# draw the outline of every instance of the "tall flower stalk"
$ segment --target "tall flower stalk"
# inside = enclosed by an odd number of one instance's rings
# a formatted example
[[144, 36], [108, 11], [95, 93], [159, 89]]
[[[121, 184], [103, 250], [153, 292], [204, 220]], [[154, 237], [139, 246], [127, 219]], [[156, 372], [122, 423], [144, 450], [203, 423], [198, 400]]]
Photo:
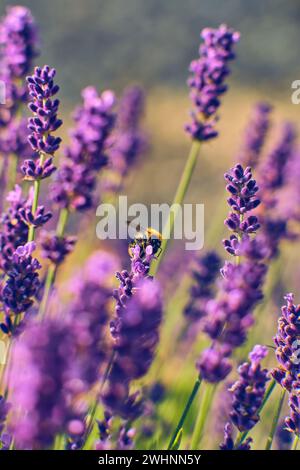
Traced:
[[39, 156], [36, 160], [31, 159], [25, 161], [21, 168], [25, 179], [34, 181], [34, 190], [33, 199], [30, 217], [28, 217], [29, 226], [28, 239], [29, 243], [35, 239], [35, 231], [37, 226], [35, 220], [38, 209], [39, 196], [41, 183], [42, 180], [49, 177], [56, 169], [53, 163], [53, 155], [59, 148], [61, 139], [52, 134], [62, 125], [62, 121], [57, 116], [59, 105], [59, 99], [52, 99], [59, 92], [59, 87], [54, 82], [56, 71], [48, 66], [42, 68], [36, 67], [33, 75], [27, 78], [31, 100], [29, 107], [34, 116], [29, 119], [28, 127], [30, 131], [29, 141], [33, 149]]
[[199, 58], [191, 62], [190, 67], [191, 76], [188, 81], [188, 85], [190, 89], [190, 97], [194, 106], [191, 116], [191, 122], [187, 124], [185, 129], [192, 139], [192, 146], [173, 200], [173, 210], [170, 214], [163, 232], [163, 238], [160, 257], [151, 269], [152, 274], [156, 275], [168, 245], [168, 241], [172, 233], [179, 208], [183, 202], [190, 184], [197, 161], [200, 149], [202, 143], [215, 138], [218, 134], [216, 129], [217, 113], [221, 103], [220, 98], [227, 90], [226, 79], [230, 73], [228, 63], [235, 58], [234, 47], [240, 37], [239, 33], [229, 28], [225, 25], [222, 25], [216, 29], [205, 28], [200, 35], [203, 41], [199, 49]]
[[[225, 427], [225, 438], [220, 447], [223, 450], [232, 450], [232, 439], [229, 432], [232, 423], [240, 432], [249, 431], [256, 425], [260, 418], [259, 413], [264, 397], [266, 389], [266, 384], [268, 380], [268, 370], [261, 367], [261, 362], [266, 356], [268, 352], [267, 347], [256, 345], [249, 355], [249, 360], [238, 367], [239, 379], [231, 386], [230, 391], [232, 394], [232, 402], [230, 416], [230, 422]], [[241, 441], [238, 441], [238, 446], [241, 446]], [[250, 438], [246, 444], [250, 445]]]
[[270, 372], [274, 378], [282, 387], [282, 391], [276, 414], [275, 413], [272, 429], [267, 444], [269, 449], [271, 447], [284, 397], [287, 393], [289, 397], [290, 416], [285, 419], [286, 429], [290, 432], [294, 434], [294, 447], [296, 449], [300, 433], [300, 411], [299, 388], [299, 373], [300, 371], [298, 353], [299, 349], [299, 342], [300, 326], [299, 322], [300, 314], [300, 305], [294, 305], [294, 295], [290, 293], [285, 296], [287, 304], [282, 309], [281, 315], [278, 321], [278, 330], [274, 340], [276, 348], [275, 352], [279, 365]]
[[[242, 263], [226, 263], [222, 270], [222, 277], [219, 283], [219, 289], [215, 298], [208, 302], [203, 323], [203, 329], [212, 341], [211, 346], [202, 352], [197, 362], [199, 376], [202, 380], [215, 385], [226, 378], [232, 368], [229, 358], [235, 349], [246, 341], [248, 329], [253, 324], [253, 316], [252, 312], [257, 303], [263, 297], [261, 288], [266, 271], [266, 267], [262, 262], [266, 254], [266, 249], [262, 240], [255, 239], [255, 234], [259, 227], [258, 219], [250, 213], [258, 206], [260, 201], [257, 197], [258, 188], [256, 182], [252, 177], [251, 168], [244, 169], [239, 163], [230, 172], [225, 174], [225, 179], [228, 183], [227, 190], [230, 195], [228, 202], [231, 211], [224, 222], [233, 233], [228, 240], [223, 241], [225, 249], [235, 258], [243, 257]], [[211, 393], [204, 391], [204, 395], [207, 399], [205, 405], [200, 407], [198, 416], [196, 429], [193, 438], [193, 446], [197, 447], [202, 434], [206, 419], [210, 406], [210, 401], [214, 387], [212, 387]], [[235, 302], [231, 301], [234, 296]]]
[[28, 131], [26, 127], [26, 120], [24, 116], [23, 109], [28, 97], [25, 80], [27, 74], [31, 72], [34, 61], [38, 54], [38, 43], [39, 43], [36, 23], [29, 9], [23, 6], [7, 7], [6, 13], [0, 20], [0, 79], [5, 85], [5, 91], [6, 97], [5, 104], [1, 104], [0, 115], [0, 152], [4, 156], [1, 176], [2, 190], [7, 186], [11, 190], [16, 182], [18, 160], [33, 154], [28, 143]]

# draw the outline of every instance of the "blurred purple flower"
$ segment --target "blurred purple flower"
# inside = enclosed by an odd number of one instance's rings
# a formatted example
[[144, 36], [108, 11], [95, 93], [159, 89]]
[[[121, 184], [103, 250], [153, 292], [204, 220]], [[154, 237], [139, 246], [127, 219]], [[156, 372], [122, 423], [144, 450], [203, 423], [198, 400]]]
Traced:
[[[126, 175], [128, 171], [136, 162], [139, 156], [146, 152], [148, 145], [146, 135], [140, 128], [140, 124], [144, 111], [144, 104], [145, 98], [143, 90], [136, 85], [126, 88], [118, 104], [118, 109], [115, 135], [112, 138], [111, 148], [109, 152], [110, 163], [113, 170], [122, 178]], [[119, 190], [121, 188], [114, 188]]]
[[25, 312], [30, 308], [33, 303], [33, 299], [37, 292], [40, 284], [38, 273], [38, 270], [42, 268], [37, 259], [32, 257], [32, 253], [35, 248], [35, 242], [30, 242], [23, 246], [19, 246], [13, 254], [11, 265], [6, 273], [8, 278], [6, 280], [1, 293], [1, 299], [5, 306], [15, 314], [20, 314]]
[[5, 16], [1, 19], [0, 26], [0, 57], [2, 64], [3, 72], [13, 78], [23, 78], [32, 68], [33, 61], [37, 55], [37, 27], [29, 9], [23, 6], [13, 6], [7, 8]]
[[274, 340], [276, 347], [276, 356], [279, 363], [279, 367], [275, 368], [271, 371], [271, 375], [282, 387], [288, 391], [289, 395], [289, 400], [290, 416], [285, 419], [286, 427], [288, 431], [300, 435], [300, 404], [299, 397], [300, 383], [299, 376], [300, 378], [299, 349], [300, 343], [299, 339], [300, 331], [300, 305], [294, 305], [294, 295], [290, 293], [285, 296], [288, 305], [282, 307], [282, 312], [278, 322], [278, 330]]
[[11, 265], [13, 254], [17, 247], [23, 245], [27, 242], [28, 234], [28, 226], [21, 215], [20, 210], [24, 208], [28, 209], [32, 203], [31, 196], [30, 194], [28, 200], [25, 200], [22, 195], [22, 190], [20, 186], [16, 185], [13, 191], [9, 192], [6, 198], [9, 204], [9, 205], [5, 213], [3, 213], [0, 222], [1, 229], [0, 234], [0, 265], [2, 270], [7, 271]]
[[75, 431], [81, 434], [84, 430], [84, 426], [74, 426], [74, 422], [79, 422], [79, 418], [82, 413], [82, 409], [78, 410], [72, 398], [82, 390], [82, 384], [78, 359], [77, 339], [72, 330], [72, 325], [62, 320], [57, 320], [48, 318], [42, 322], [29, 323], [19, 340], [15, 342], [12, 352], [12, 358], [9, 376], [12, 406], [9, 421], [9, 429], [13, 434], [16, 449], [43, 449], [52, 447], [56, 434]]
[[57, 174], [55, 183], [52, 186], [52, 200], [62, 208], [68, 208], [81, 211], [91, 208], [93, 203], [93, 191], [96, 185], [97, 172], [107, 165], [108, 158], [106, 153], [109, 137], [114, 125], [115, 117], [112, 110], [115, 102], [115, 98], [113, 92], [108, 90], [99, 95], [95, 88], [91, 87], [87, 87], [82, 91], [83, 105], [77, 108], [74, 114], [75, 126], [71, 133], [71, 141], [69, 146], [65, 150], [65, 157]]
[[54, 233], [45, 231], [41, 233], [41, 237], [40, 244], [41, 242], [42, 257], [50, 260], [53, 264], [57, 265], [61, 264], [65, 260], [66, 256], [72, 252], [74, 248], [76, 241], [76, 237], [71, 236], [59, 237]]
[[256, 345], [249, 355], [250, 362], [246, 362], [239, 366], [238, 371], [240, 377], [232, 386], [230, 390], [232, 394], [232, 410], [230, 414], [230, 419], [239, 431], [248, 431], [254, 427], [260, 418], [258, 414], [260, 408], [265, 394], [266, 387], [266, 383], [268, 380], [268, 369], [262, 369], [260, 363], [266, 356], [268, 352], [267, 347]]
[[256, 167], [259, 161], [261, 154], [270, 126], [270, 115], [272, 110], [272, 106], [265, 102], [258, 102], [254, 108], [248, 125], [246, 131], [243, 148], [240, 151], [238, 159], [245, 167], [250, 166], [252, 169]]
[[252, 440], [251, 438], [247, 438], [244, 442], [240, 444], [235, 448], [233, 436], [233, 431], [232, 426], [229, 422], [225, 425], [224, 432], [224, 441], [220, 446], [220, 450], [251, 450], [251, 447], [250, 447]]
[[152, 363], [159, 338], [159, 329], [162, 318], [162, 302], [160, 289], [157, 283], [148, 279], [143, 279], [135, 287], [135, 294], [126, 304], [126, 308], [123, 309], [122, 316], [118, 325], [118, 334], [115, 340], [114, 351], [115, 349], [115, 357], [109, 377], [107, 388], [103, 395], [104, 404], [115, 413], [127, 418], [131, 417], [135, 417], [141, 413], [141, 406], [137, 395], [129, 395], [129, 390], [130, 382], [139, 378], [146, 374]]
[[213, 285], [221, 267], [221, 260], [217, 253], [213, 251], [206, 253], [203, 255], [196, 258], [192, 272], [192, 276], [194, 282], [190, 290], [190, 299], [184, 310], [184, 314], [189, 321], [193, 323], [201, 319], [205, 314], [207, 301], [213, 296]]

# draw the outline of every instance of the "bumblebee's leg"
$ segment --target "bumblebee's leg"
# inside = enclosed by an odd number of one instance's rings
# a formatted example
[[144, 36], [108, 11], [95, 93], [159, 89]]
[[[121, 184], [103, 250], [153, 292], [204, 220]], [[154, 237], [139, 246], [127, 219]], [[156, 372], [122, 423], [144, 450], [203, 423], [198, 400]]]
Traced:
[[162, 248], [160, 246], [156, 253], [156, 258], [158, 258], [162, 252]]

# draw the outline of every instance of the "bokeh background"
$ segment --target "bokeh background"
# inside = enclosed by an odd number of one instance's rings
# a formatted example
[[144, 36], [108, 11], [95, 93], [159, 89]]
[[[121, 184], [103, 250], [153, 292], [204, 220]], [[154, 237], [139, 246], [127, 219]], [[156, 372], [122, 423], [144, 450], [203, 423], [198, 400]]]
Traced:
[[[186, 83], [189, 62], [198, 54], [200, 30], [206, 26], [215, 26], [224, 22], [242, 33], [238, 49], [238, 59], [233, 63], [229, 91], [224, 98], [220, 113], [219, 138], [204, 146], [187, 197], [187, 202], [205, 203], [205, 248], [215, 248], [222, 254], [223, 222], [226, 206], [223, 176], [224, 171], [235, 163], [243, 137], [243, 131], [254, 103], [261, 99], [274, 104], [273, 135], [275, 139], [277, 126], [284, 119], [300, 120], [300, 107], [291, 103], [291, 82], [300, 78], [300, 62], [298, 48], [300, 40], [300, 6], [298, 0], [204, 0], [28, 0], [21, 4], [28, 6], [39, 23], [42, 51], [39, 64], [47, 63], [57, 69], [57, 78], [61, 88], [62, 109], [66, 123], [61, 133], [66, 135], [71, 110], [80, 101], [80, 90], [87, 85], [95, 85], [101, 89], [112, 88], [120, 94], [124, 86], [136, 82], [144, 87], [147, 95], [147, 105], [144, 126], [150, 138], [151, 146], [149, 153], [136, 169], [129, 175], [125, 187], [130, 202], [171, 202], [191, 143], [183, 131], [184, 123], [188, 119], [189, 101]], [[168, 388], [168, 399], [161, 405], [160, 414], [165, 423], [175, 422], [184, 403], [195, 375], [194, 363], [202, 344], [196, 343], [190, 351], [176, 351], [172, 333], [179, 334], [182, 318], [181, 312], [187, 298], [189, 279], [174, 277], [167, 299], [166, 317], [158, 358], [147, 380], [161, 379]], [[257, 324], [251, 340], [271, 344], [284, 291], [298, 290], [300, 276], [299, 261], [299, 245], [286, 243], [282, 248], [282, 254], [270, 272], [268, 281], [273, 293], [257, 313]], [[82, 241], [60, 276], [67, 277], [100, 243], [90, 228], [90, 237], [82, 236]], [[272, 409], [271, 402], [266, 412], [270, 419], [264, 419], [258, 428], [256, 445], [261, 448], [260, 440], [269, 431]], [[163, 431], [148, 447], [160, 447], [164, 441]], [[0, 13], [3, 14], [6, 5], [16, 3], [0, 0]], [[243, 359], [248, 351], [244, 348], [237, 359]], [[212, 445], [207, 432], [204, 445]], [[212, 420], [211, 425], [216, 432], [217, 423]]]

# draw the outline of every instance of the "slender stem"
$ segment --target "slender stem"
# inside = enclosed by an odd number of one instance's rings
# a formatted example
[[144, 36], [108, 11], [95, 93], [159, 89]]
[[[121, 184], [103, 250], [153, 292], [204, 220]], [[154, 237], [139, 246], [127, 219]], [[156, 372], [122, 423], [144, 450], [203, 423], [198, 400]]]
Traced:
[[18, 162], [18, 158], [16, 154], [12, 154], [10, 157], [9, 173], [8, 178], [8, 190], [12, 190], [14, 187], [16, 183], [17, 173]]
[[57, 269], [57, 265], [51, 264], [48, 269], [45, 282], [43, 297], [40, 305], [39, 314], [42, 318], [45, 315], [47, 308], [48, 301], [52, 286], [53, 286], [56, 274]]
[[265, 450], [269, 450], [271, 449], [273, 440], [278, 422], [283, 404], [285, 396], [286, 391], [284, 388], [281, 392], [281, 393], [277, 408], [276, 408], [273, 420], [272, 425], [269, 436], [268, 437], [266, 445]]
[[[38, 205], [39, 195], [40, 191], [41, 181], [42, 180], [38, 179], [34, 181], [34, 194], [32, 206], [32, 214], [34, 215], [37, 209]], [[30, 242], [34, 241], [35, 235], [35, 227], [32, 225], [30, 225], [28, 233], [28, 242]], [[40, 162], [41, 165], [43, 165], [45, 158], [45, 154], [41, 153]]]
[[92, 431], [94, 425], [94, 421], [97, 411], [99, 404], [100, 397], [107, 379], [109, 377], [114, 361], [116, 357], [116, 351], [114, 350], [111, 355], [105, 371], [101, 382], [99, 394], [98, 392], [95, 399], [90, 409], [88, 425], [85, 434], [83, 438], [83, 442], [86, 443]]
[[56, 230], [56, 234], [58, 237], [62, 237], [64, 235], [65, 231], [69, 216], [69, 210], [66, 208], [65, 208], [60, 211]]
[[206, 421], [211, 405], [216, 387], [216, 385], [206, 383], [203, 396], [201, 401], [199, 410], [192, 438], [191, 447], [192, 450], [197, 450], [200, 444], [202, 437], [204, 428]]
[[163, 232], [163, 237], [160, 256], [158, 258], [155, 263], [152, 264], [151, 269], [151, 275], [155, 276], [158, 270], [167, 248], [169, 240], [173, 230], [179, 207], [183, 202], [189, 186], [197, 160], [199, 152], [200, 146], [200, 142], [196, 141], [193, 141], [190, 152], [183, 171], [175, 196], [173, 202], [174, 207], [172, 212], [170, 211], [169, 217]]
[[7, 180], [7, 176], [9, 161], [9, 154], [5, 153], [2, 158], [2, 164], [0, 178], [0, 188], [1, 192], [0, 197], [0, 212], [2, 212], [4, 199], [4, 195], [6, 190]]
[[[277, 382], [273, 379], [270, 383], [265, 393], [264, 398], [260, 407], [258, 411], [258, 415], [260, 415], [265, 405], [269, 399], [275, 387]], [[245, 431], [239, 433], [236, 440], [235, 447], [236, 448], [243, 442], [248, 435], [249, 431]]]
[[178, 434], [182, 428], [189, 411], [200, 388], [201, 383], [202, 379], [198, 377], [189, 396], [188, 400], [183, 411], [179, 421], [173, 434], [168, 446], [168, 450], [170, 450], [173, 446]]
[[293, 442], [291, 450], [297, 450], [298, 445], [299, 441], [299, 435], [296, 435]]

